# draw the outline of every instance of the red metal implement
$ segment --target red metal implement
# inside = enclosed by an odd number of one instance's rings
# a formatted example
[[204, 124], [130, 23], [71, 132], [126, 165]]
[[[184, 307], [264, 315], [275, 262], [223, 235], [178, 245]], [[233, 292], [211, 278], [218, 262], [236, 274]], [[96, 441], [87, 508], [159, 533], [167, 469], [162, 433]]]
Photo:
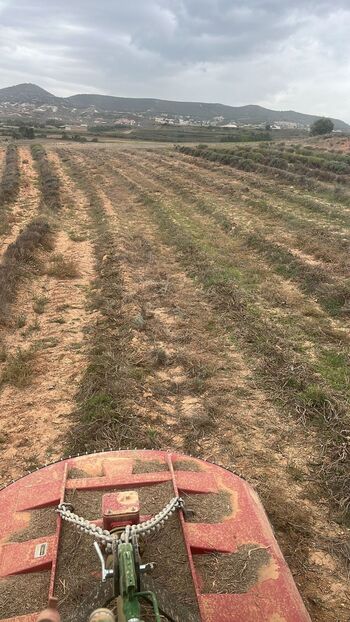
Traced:
[[[108, 530], [116, 524], [142, 521], [143, 508], [138, 503], [137, 490], [144, 486], [157, 486], [165, 482], [172, 483], [174, 495], [185, 493], [209, 495], [225, 491], [232, 501], [232, 513], [220, 522], [212, 523], [187, 522], [180, 511], [180, 522], [202, 622], [272, 622], [311, 622], [308, 615], [258, 497], [246, 482], [225, 469], [200, 460], [160, 451], [121, 451], [95, 454], [66, 460], [38, 471], [12, 484], [0, 492], [0, 594], [2, 582], [27, 573], [51, 572], [51, 578], [47, 597], [55, 596], [55, 582], [61, 530], [61, 520], [58, 516], [56, 531], [39, 538], [23, 540], [20, 536], [28, 526], [31, 511], [37, 508], [54, 508], [65, 499], [65, 492], [75, 490], [82, 494], [86, 491], [103, 491], [101, 516], [95, 518]], [[243, 547], [252, 544], [269, 551], [270, 564], [254, 583], [242, 593], [206, 593], [203, 578], [197, 568], [198, 556], [209, 552], [233, 554]], [[0, 616], [0, 620], [8, 622], [34, 622], [38, 614], [34, 611], [23, 615], [20, 611], [13, 618]], [[168, 465], [157, 471], [157, 466], [147, 473], [132, 473], [135, 462], [153, 462], [157, 465]], [[69, 471], [75, 477], [76, 469], [84, 475], [74, 479], [69, 479]], [[186, 462], [191, 464], [191, 470], [186, 470]], [[25, 598], [30, 602], [30, 593]], [[177, 551], [169, 551], [172, 556]]]

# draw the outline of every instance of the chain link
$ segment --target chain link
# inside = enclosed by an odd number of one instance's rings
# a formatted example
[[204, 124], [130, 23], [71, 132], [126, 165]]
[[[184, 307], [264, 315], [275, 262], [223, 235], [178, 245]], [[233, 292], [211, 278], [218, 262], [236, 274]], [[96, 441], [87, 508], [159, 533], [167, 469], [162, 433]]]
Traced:
[[139, 535], [148, 536], [161, 529], [169, 518], [176, 510], [184, 508], [184, 503], [182, 497], [174, 497], [162, 510], [151, 519], [135, 525], [129, 525], [120, 534], [112, 534], [107, 530], [101, 528], [74, 513], [70, 508], [73, 507], [68, 503], [63, 503], [59, 504], [56, 510], [60, 515], [62, 519], [75, 525], [78, 529], [87, 534], [92, 536], [106, 546], [108, 550], [119, 542], [128, 542], [133, 535]]

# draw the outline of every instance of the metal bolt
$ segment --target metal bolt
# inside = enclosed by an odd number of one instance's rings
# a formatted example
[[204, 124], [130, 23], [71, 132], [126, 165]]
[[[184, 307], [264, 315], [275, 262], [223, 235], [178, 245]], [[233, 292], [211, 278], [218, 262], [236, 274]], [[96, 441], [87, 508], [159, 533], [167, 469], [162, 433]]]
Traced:
[[105, 609], [98, 609], [92, 613], [89, 619], [89, 622], [115, 622], [115, 618], [113, 613], [109, 610]]

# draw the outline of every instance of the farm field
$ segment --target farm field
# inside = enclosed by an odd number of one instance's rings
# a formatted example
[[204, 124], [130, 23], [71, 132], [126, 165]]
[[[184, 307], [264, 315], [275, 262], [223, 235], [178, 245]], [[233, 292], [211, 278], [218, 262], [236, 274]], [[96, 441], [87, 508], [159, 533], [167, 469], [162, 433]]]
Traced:
[[152, 448], [173, 449], [221, 464], [247, 479], [259, 494], [310, 615], [317, 622], [349, 622], [350, 613], [349, 579], [350, 563], [350, 418], [349, 411], [350, 271], [350, 151], [284, 143], [169, 147], [123, 143], [80, 145], [53, 142], [37, 145], [0, 146], [0, 479], [3, 485], [46, 463], [74, 453], [115, 448]]

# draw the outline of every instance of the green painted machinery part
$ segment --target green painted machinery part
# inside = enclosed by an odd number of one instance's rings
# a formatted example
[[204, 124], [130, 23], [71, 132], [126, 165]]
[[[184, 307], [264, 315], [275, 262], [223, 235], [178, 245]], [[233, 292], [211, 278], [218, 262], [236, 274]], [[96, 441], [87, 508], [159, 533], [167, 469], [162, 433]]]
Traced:
[[161, 622], [159, 610], [156, 598], [154, 593], [149, 591], [145, 592], [137, 592], [137, 586], [138, 584], [135, 564], [133, 544], [129, 543], [121, 543], [118, 547], [118, 559], [120, 583], [120, 592], [123, 602], [123, 611], [126, 621], [135, 620], [139, 620], [141, 615], [139, 598], [149, 598], [152, 602], [156, 622]]
[[134, 560], [134, 553], [132, 543], [121, 543], [118, 548], [118, 559], [120, 583], [120, 594], [123, 600], [123, 609], [125, 617], [127, 621], [134, 619], [140, 619], [140, 606], [139, 601], [136, 595], [137, 591], [137, 578]]

